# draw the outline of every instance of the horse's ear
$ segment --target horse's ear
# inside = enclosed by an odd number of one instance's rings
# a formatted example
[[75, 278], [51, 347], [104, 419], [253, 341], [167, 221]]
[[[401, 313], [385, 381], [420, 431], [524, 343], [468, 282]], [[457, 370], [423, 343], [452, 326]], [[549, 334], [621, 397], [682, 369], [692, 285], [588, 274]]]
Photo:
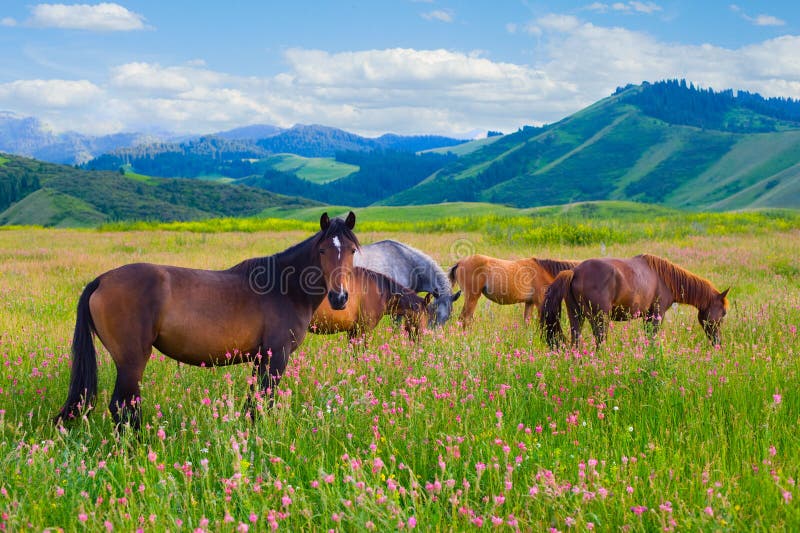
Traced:
[[426, 306], [431, 302], [434, 296], [434, 294], [430, 292], [428, 293], [427, 293], [424, 299], [424, 302]]
[[461, 296], [462, 292], [461, 289], [451, 296], [451, 301], [454, 302]]
[[727, 288], [723, 291], [720, 294], [720, 299], [725, 299], [730, 289], [730, 288], [731, 287]]
[[346, 216], [345, 224], [350, 230], [354, 229], [356, 218], [354, 212], [350, 211], [347, 217]]
[[324, 212], [321, 216], [320, 221], [320, 226], [322, 231], [327, 230], [330, 225], [330, 220], [329, 216], [327, 212]]

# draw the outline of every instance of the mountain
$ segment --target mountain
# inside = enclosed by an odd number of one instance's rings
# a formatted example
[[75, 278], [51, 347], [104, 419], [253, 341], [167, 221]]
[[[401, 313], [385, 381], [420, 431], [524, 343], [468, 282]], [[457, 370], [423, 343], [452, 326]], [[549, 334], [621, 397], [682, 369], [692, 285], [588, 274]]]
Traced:
[[240, 185], [229, 185], [197, 180], [151, 178], [146, 176], [100, 171], [88, 171], [11, 155], [1, 154], [0, 159], [0, 225], [13, 224], [34, 224], [46, 226], [93, 226], [106, 221], [119, 220], [190, 220], [218, 217], [254, 216], [268, 208], [296, 208], [319, 205], [315, 202], [301, 198], [282, 196], [263, 190]]
[[156, 141], [160, 137], [139, 133], [121, 133], [99, 136], [86, 135], [74, 132], [54, 133], [44, 124], [35, 117], [22, 117], [10, 112], [0, 112], [0, 152], [26, 156], [50, 162], [68, 164], [82, 164], [103, 153], [122, 148]]
[[387, 205], [425, 204], [448, 201], [480, 201], [527, 207], [595, 200], [630, 200], [683, 208], [723, 210], [757, 207], [800, 207], [800, 102], [781, 98], [766, 99], [746, 92], [701, 90], [682, 81], [673, 80], [620, 88], [614, 94], [557, 123], [540, 128], [526, 127], [469, 151], [469, 143], [458, 148], [462, 156], [413, 187], [397, 193], [378, 202]]
[[283, 129], [279, 127], [271, 125], [251, 125], [214, 133], [212, 136], [221, 138], [226, 140], [237, 141], [255, 141], [259, 139], [266, 138], [280, 133]]
[[[436, 136], [403, 136], [387, 134], [377, 138], [368, 138], [338, 129], [319, 125], [297, 125], [289, 129], [277, 131], [270, 126], [255, 126], [224, 132], [224, 137], [219, 135], [205, 136], [178, 143], [158, 143], [118, 149], [89, 161], [83, 165], [86, 169], [114, 171], [125, 165], [140, 173], [164, 177], [223, 177], [236, 179], [256, 175], [260, 176], [273, 167], [271, 162], [259, 161], [276, 154], [291, 154], [305, 158], [330, 158], [341, 152], [367, 152], [375, 150], [412, 153], [433, 148], [453, 147], [466, 141]], [[253, 141], [248, 135], [270, 133], [269, 136]]]

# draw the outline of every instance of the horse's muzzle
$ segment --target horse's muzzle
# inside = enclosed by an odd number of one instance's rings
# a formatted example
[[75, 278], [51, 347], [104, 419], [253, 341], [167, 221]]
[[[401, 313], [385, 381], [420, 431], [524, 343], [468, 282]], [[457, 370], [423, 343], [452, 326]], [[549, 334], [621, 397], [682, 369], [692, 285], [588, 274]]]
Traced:
[[340, 310], [344, 309], [348, 300], [348, 292], [346, 291], [341, 292], [335, 291], [329, 291], [328, 298], [331, 308], [335, 310]]

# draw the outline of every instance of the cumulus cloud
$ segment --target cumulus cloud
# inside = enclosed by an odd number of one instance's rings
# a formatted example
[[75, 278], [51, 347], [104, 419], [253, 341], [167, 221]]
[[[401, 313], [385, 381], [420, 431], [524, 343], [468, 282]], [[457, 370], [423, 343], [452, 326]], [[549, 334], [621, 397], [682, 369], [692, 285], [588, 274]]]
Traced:
[[1, 19], [0, 20], [0, 25], [2, 26], [9, 27], [13, 27], [18, 25], [17, 20], [11, 17], [5, 17]]
[[145, 29], [144, 19], [142, 15], [133, 12], [118, 4], [112, 3], [101, 3], [96, 5], [82, 4], [38, 4], [32, 7], [32, 15], [29, 23], [34, 26], [95, 31], [129, 31]]
[[453, 22], [454, 18], [454, 14], [452, 10], [446, 9], [444, 10], [435, 10], [428, 12], [424, 13], [421, 15], [424, 19], [434, 21], [432, 20], [448, 23]]
[[0, 84], [0, 102], [10, 102], [20, 104], [25, 107], [32, 106], [39, 108], [53, 109], [58, 108], [65, 109], [75, 107], [85, 106], [94, 102], [104, 93], [101, 89], [88, 80], [80, 80], [76, 81], [55, 79], [51, 80], [33, 79], [35, 80], [21, 80]]

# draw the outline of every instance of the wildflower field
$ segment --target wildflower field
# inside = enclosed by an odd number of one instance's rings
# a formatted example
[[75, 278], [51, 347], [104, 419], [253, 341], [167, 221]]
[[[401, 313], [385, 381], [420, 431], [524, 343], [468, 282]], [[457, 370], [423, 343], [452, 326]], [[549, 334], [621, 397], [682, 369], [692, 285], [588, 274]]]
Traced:
[[[56, 429], [50, 422], [66, 396], [76, 303], [83, 286], [102, 272], [132, 261], [224, 269], [246, 258], [276, 253], [310, 235], [311, 228], [207, 233], [197, 229], [0, 230], [0, 530], [181, 531], [341, 530], [633, 531], [796, 530], [800, 528], [800, 226], [795, 217], [772, 225], [773, 218], [745, 220], [727, 226], [711, 217], [702, 231], [690, 220], [686, 232], [634, 232], [630, 238], [587, 232], [585, 239], [452, 225], [428, 229], [429, 233], [365, 227], [357, 233], [364, 244], [384, 238], [396, 238], [431, 254], [445, 268], [469, 252], [507, 258], [629, 256], [648, 251], [710, 279], [720, 290], [731, 286], [722, 347], [711, 346], [686, 305], [671, 310], [654, 342], [649, 342], [641, 322], [614, 323], [607, 344], [596, 352], [591, 335], [576, 349], [548, 350], [535, 326], [524, 326], [521, 306], [500, 306], [481, 300], [474, 323], [466, 332], [456, 323], [461, 300], [446, 327], [428, 332], [417, 344], [385, 320], [370, 337], [368, 349], [354, 354], [344, 336], [309, 336], [290, 360], [274, 409], [252, 423], [241, 414], [252, 370], [247, 364], [220, 368], [190, 368], [154, 352], [142, 382], [142, 431], [116, 434], [107, 407], [115, 375], [114, 365], [100, 343], [98, 408], [69, 431]], [[624, 236], [625, 223], [611, 229]]]

